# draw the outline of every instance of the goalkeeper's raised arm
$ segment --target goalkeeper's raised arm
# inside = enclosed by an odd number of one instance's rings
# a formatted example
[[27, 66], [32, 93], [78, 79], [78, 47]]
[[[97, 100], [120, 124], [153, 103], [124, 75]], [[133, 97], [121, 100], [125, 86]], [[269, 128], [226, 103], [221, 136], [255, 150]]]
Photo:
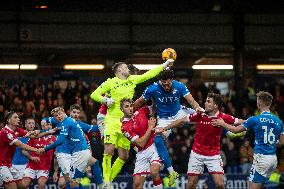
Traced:
[[[115, 99], [113, 99], [117, 97], [117, 94], [121, 95], [121, 99], [126, 98], [122, 96], [124, 91], [127, 96], [126, 97], [129, 97], [133, 98], [134, 90], [137, 84], [141, 83], [152, 78], [156, 76], [164, 69], [172, 65], [174, 61], [175, 60], [169, 59], [168, 60], [159, 66], [150, 70], [145, 73], [141, 75], [131, 75], [128, 67], [126, 63], [124, 62], [119, 62], [115, 64], [114, 65], [112, 69], [113, 69], [115, 76], [114, 78], [110, 78], [100, 85], [96, 90], [92, 92], [91, 97], [94, 100], [101, 103], [105, 103], [106, 105], [111, 106], [114, 102], [115, 104]], [[130, 92], [130, 96], [127, 94], [130, 90], [122, 91], [119, 90], [127, 88], [133, 90]], [[106, 97], [102, 96], [106, 93], [107, 93], [111, 96], [110, 97]], [[120, 92], [118, 93], [118, 89]]]

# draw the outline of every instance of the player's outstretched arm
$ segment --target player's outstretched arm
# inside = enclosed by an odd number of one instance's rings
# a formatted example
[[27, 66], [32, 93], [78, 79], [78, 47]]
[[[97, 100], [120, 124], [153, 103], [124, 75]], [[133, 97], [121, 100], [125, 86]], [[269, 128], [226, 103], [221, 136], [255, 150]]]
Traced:
[[55, 142], [45, 147], [44, 146], [44, 150], [45, 152], [57, 147], [58, 146], [62, 145], [66, 137], [66, 135], [62, 134], [60, 135], [59, 135]]
[[[234, 133], [225, 129], [226, 131], [226, 136], [231, 139], [236, 138], [242, 137], [246, 135], [246, 130], [238, 133]], [[243, 124], [246, 120], [240, 119], [236, 119], [238, 120], [235, 124], [234, 122], [234, 126], [238, 126]]]
[[133, 110], [134, 112], [139, 108], [143, 106], [146, 102], [146, 101], [142, 95], [141, 97], [136, 100], [133, 104]]
[[138, 138], [135, 140], [134, 141], [135, 144], [142, 148], [146, 145], [151, 135], [151, 133], [156, 124], [156, 119], [152, 117], [151, 117], [148, 122], [148, 128], [146, 132], [142, 137]]
[[109, 92], [107, 91], [109, 91], [112, 84], [111, 80], [109, 78], [108, 80], [101, 84], [96, 90], [91, 93], [90, 98], [100, 103], [104, 103], [108, 105], [105, 101], [107, 101], [107, 99], [111, 99], [106, 96], [102, 96], [107, 93]]
[[221, 126], [230, 131], [234, 133], [239, 133], [244, 131], [247, 129], [242, 125], [235, 126], [225, 123], [223, 119], [215, 119], [210, 122], [215, 126]]
[[158, 75], [161, 71], [169, 66], [171, 66], [174, 62], [174, 60], [172, 59], [168, 59], [168, 60], [159, 66], [157, 66], [157, 67], [150, 70], [141, 75], [131, 75], [130, 77], [134, 78], [132, 79], [136, 84], [143, 83], [143, 82], [152, 78]]
[[203, 108], [201, 108], [199, 104], [198, 104], [190, 93], [186, 95], [185, 98], [187, 101], [192, 107], [195, 111], [200, 113], [204, 111]]
[[40, 138], [47, 135], [51, 135], [55, 133], [57, 133], [55, 132], [59, 129], [55, 127], [55, 128], [47, 130], [35, 130], [30, 132], [29, 138]]
[[80, 125], [80, 126], [84, 133], [97, 132], [99, 131], [99, 129], [98, 125], [92, 125], [85, 123], [81, 122]]
[[31, 151], [36, 152], [37, 150], [37, 148], [35, 148], [21, 142], [22, 141], [17, 140], [17, 141], [13, 143], [18, 147], [27, 151]]
[[186, 117], [179, 119], [173, 122], [167, 126], [162, 128], [163, 127], [159, 127], [155, 129], [155, 132], [158, 134], [162, 134], [163, 132], [168, 130], [174, 128], [182, 126], [184, 126], [188, 121], [187, 117]]
[[247, 120], [242, 119], [238, 119], [238, 122], [233, 125], [237, 126], [242, 124]]
[[22, 150], [22, 154], [25, 156], [30, 160], [35, 162], [39, 162], [40, 160], [40, 158], [39, 157], [35, 157], [31, 156], [29, 152], [25, 150]]

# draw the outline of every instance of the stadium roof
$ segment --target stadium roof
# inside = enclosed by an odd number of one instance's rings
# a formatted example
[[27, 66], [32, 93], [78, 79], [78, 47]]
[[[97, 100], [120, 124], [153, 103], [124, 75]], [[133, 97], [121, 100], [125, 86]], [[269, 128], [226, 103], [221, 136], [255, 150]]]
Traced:
[[154, 0], [148, 0], [80, 0], [20, 0], [11, 0], [7, 1], [0, 1], [0, 10], [30, 11], [35, 9], [35, 6], [42, 5], [47, 6], [47, 9], [44, 11], [76, 11], [81, 12], [82, 11], [98, 12], [160, 12], [178, 13], [185, 12], [212, 12], [210, 11], [225, 13], [230, 13], [238, 11], [249, 13], [261, 13], [265, 12], [270, 13], [283, 13], [284, 8], [284, 4], [282, 0], [275, 0], [271, 1], [263, 0], [184, 0], [176, 1]]

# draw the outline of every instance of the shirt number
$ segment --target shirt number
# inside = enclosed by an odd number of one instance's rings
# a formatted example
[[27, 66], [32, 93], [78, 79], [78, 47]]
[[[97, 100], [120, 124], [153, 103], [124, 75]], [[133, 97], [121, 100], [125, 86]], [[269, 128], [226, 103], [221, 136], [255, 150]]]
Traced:
[[274, 128], [270, 128], [268, 133], [268, 129], [267, 126], [262, 126], [262, 128], [264, 131], [264, 143], [267, 144], [267, 143], [271, 144], [275, 143], [275, 135], [273, 133]]

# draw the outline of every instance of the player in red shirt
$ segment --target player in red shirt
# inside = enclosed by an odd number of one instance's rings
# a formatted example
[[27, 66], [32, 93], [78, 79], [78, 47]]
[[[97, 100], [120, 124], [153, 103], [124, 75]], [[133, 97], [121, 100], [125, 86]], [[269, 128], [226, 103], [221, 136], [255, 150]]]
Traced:
[[134, 179], [133, 188], [138, 189], [142, 188], [148, 174], [152, 174], [151, 175], [153, 179], [153, 184], [155, 189], [161, 189], [163, 188], [161, 179], [159, 173], [161, 165], [161, 160], [157, 152], [154, 142], [154, 133], [153, 129], [156, 124], [156, 119], [152, 118], [148, 119], [151, 112], [151, 108], [147, 107], [143, 107], [134, 112], [133, 111], [133, 101], [129, 99], [121, 99], [121, 110], [123, 111], [124, 115], [122, 122], [122, 131], [125, 136], [139, 149], [136, 155], [136, 161], [135, 165], [134, 174], [133, 173]]
[[[40, 155], [34, 152], [29, 153], [25, 150], [21, 150], [23, 154], [28, 157], [29, 161], [25, 170], [24, 175], [22, 182], [22, 183], [25, 188], [29, 187], [30, 184], [32, 184], [32, 180], [37, 178], [38, 182], [38, 188], [41, 189], [45, 189], [46, 184], [49, 174], [49, 172], [51, 165], [54, 149], [50, 150], [41, 154]], [[50, 136], [46, 136], [39, 138], [33, 138], [29, 140], [27, 144], [33, 147], [39, 148], [43, 148], [56, 141], [56, 137], [52, 135], [48, 135]], [[52, 129], [52, 125], [47, 123], [46, 123], [42, 125], [42, 129], [47, 130]]]
[[27, 137], [31, 134], [26, 131], [18, 127], [20, 124], [20, 120], [18, 114], [14, 112], [10, 112], [6, 115], [7, 125], [3, 128], [1, 129], [0, 134], [0, 183], [1, 181], [4, 183], [4, 187], [8, 189], [17, 189], [17, 183], [19, 187], [21, 183], [14, 180], [13, 175], [12, 175], [10, 170], [12, 166], [12, 160], [17, 146], [28, 151], [31, 151], [36, 152], [37, 148], [32, 147], [28, 145], [24, 144], [19, 140], [18, 141], [18, 137]]
[[222, 127], [214, 127], [211, 121], [217, 118], [221, 118], [227, 123], [231, 124], [238, 125], [244, 122], [244, 121], [219, 111], [219, 107], [220, 109], [222, 104], [222, 99], [221, 95], [213, 93], [209, 93], [206, 100], [205, 105], [205, 110], [206, 114], [194, 113], [196, 114], [191, 114], [183, 118], [176, 121], [164, 128], [156, 128], [156, 134], [161, 133], [169, 129], [176, 127], [181, 126], [189, 122], [196, 122], [196, 131], [194, 141], [189, 160], [188, 165], [188, 171], [187, 173], [189, 177], [188, 182], [188, 187], [195, 189], [198, 181], [198, 177], [203, 174], [204, 166], [206, 166], [208, 170], [209, 174], [211, 174], [215, 183], [217, 189], [221, 189], [225, 188], [224, 183], [224, 176], [223, 163], [220, 154], [220, 141], [222, 133]]

